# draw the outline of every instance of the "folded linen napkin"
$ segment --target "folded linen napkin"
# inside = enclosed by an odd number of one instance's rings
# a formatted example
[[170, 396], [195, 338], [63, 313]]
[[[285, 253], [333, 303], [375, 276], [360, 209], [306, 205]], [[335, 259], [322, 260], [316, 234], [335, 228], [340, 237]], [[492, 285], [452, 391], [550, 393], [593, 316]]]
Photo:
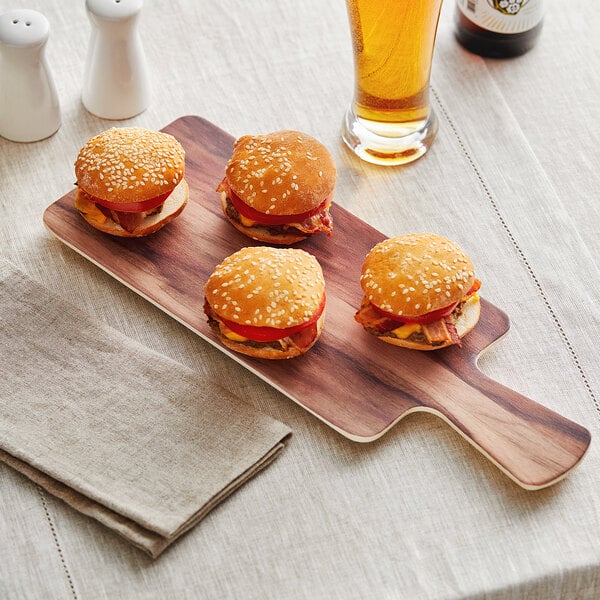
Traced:
[[96, 322], [0, 258], [0, 459], [79, 511], [94, 518], [155, 557], [186, 531], [198, 523], [210, 510], [279, 455], [291, 432], [285, 425], [253, 409], [215, 384], [180, 364], [141, 345], [114, 330]]

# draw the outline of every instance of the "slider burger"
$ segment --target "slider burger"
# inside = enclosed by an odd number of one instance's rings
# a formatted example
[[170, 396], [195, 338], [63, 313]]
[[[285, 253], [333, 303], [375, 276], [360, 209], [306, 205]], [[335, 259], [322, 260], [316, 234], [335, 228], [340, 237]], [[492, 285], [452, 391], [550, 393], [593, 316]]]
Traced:
[[237, 229], [252, 239], [273, 244], [291, 244], [321, 232], [332, 234], [332, 220], [329, 214], [337, 173], [333, 159], [327, 149], [317, 140], [305, 134], [289, 130], [285, 130], [264, 135], [240, 137], [235, 143], [232, 155], [226, 167], [226, 175], [218, 187], [224, 215]]
[[103, 232], [122, 237], [139, 237], [154, 233], [178, 215], [186, 205], [188, 197], [188, 185], [184, 179], [185, 153], [180, 143], [171, 135], [141, 128], [125, 127], [109, 129], [91, 138], [81, 149], [75, 162], [75, 170], [78, 187], [74, 206], [91, 226]]
[[461, 346], [461, 338], [476, 325], [480, 314], [480, 303], [477, 291], [482, 283], [474, 277], [474, 267], [469, 258], [457, 244], [443, 237], [428, 232], [394, 237], [381, 242], [370, 251], [365, 260], [360, 281], [364, 294], [362, 305], [354, 318], [369, 332], [387, 343], [419, 350], [432, 350], [455, 344]]
[[209, 324], [216, 335], [225, 346], [237, 352], [254, 357], [270, 359], [287, 359], [303, 354], [316, 342], [322, 331], [325, 309], [325, 285], [322, 270], [316, 258], [301, 249], [262, 247], [243, 247], [219, 264], [206, 283], [204, 308]]

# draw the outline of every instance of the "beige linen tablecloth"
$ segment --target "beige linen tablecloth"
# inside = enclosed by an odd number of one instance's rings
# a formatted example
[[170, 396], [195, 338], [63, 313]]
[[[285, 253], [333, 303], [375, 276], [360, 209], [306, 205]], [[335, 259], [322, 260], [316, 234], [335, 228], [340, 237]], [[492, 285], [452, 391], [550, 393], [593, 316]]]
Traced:
[[[294, 430], [294, 444], [260, 477], [244, 487], [154, 562], [94, 523], [45, 494], [21, 476], [0, 464], [0, 597], [60, 599], [135, 598], [355, 599], [521, 599], [598, 598], [600, 594], [600, 459], [597, 441], [600, 430], [600, 381], [597, 346], [600, 335], [598, 255], [600, 127], [597, 116], [600, 58], [595, 45], [600, 18], [591, 2], [548, 3], [548, 15], [540, 43], [530, 54], [512, 61], [486, 61], [460, 50], [452, 36], [452, 2], [444, 6], [434, 64], [432, 101], [440, 119], [439, 134], [429, 155], [409, 168], [385, 169], [362, 164], [340, 144], [341, 116], [352, 94], [352, 62], [344, 2], [307, 1], [205, 2], [155, 0], [144, 7], [141, 30], [153, 76], [153, 101], [148, 111], [124, 123], [159, 129], [184, 114], [199, 114], [235, 136], [292, 127], [318, 137], [331, 149], [340, 172], [335, 201], [388, 235], [429, 229], [455, 239], [470, 253], [483, 284], [481, 294], [509, 314], [513, 325], [508, 336], [482, 356], [479, 367], [488, 375], [589, 428], [594, 439], [584, 462], [561, 484], [535, 493], [520, 489], [434, 416], [410, 416], [374, 444], [360, 445], [345, 439], [231, 360], [53, 238], [41, 225], [42, 210], [72, 187], [74, 155], [88, 136], [114, 124], [88, 115], [79, 100], [89, 30], [83, 4], [64, 5], [32, 0], [27, 6], [44, 11], [52, 25], [47, 57], [55, 75], [64, 121], [57, 134], [44, 142], [21, 146], [0, 139], [0, 241], [2, 252], [32, 278], [139, 342], [212, 378]], [[15, 4], [0, 0], [0, 11]]]

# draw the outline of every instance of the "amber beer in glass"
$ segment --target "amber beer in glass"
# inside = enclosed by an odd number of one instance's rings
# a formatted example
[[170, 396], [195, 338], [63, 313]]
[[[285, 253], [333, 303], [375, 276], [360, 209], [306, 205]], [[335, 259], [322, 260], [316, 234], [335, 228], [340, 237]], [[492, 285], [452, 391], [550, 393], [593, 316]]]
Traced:
[[437, 121], [429, 101], [429, 81], [435, 40], [442, 0], [345, 0], [351, 27], [355, 70], [355, 89], [353, 101], [346, 114], [343, 129], [343, 140], [361, 158], [374, 164], [393, 165], [409, 163], [421, 157], [432, 143], [437, 127]]

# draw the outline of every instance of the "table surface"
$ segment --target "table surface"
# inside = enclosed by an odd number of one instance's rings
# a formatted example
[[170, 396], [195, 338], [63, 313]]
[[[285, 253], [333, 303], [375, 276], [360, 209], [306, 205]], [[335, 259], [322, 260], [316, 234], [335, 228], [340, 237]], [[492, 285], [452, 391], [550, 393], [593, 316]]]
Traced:
[[[599, 251], [600, 128], [597, 99], [600, 95], [600, 14], [586, 0], [549, 4], [542, 36], [533, 51], [515, 60], [484, 60], [459, 48], [452, 34], [453, 3], [443, 5], [432, 75], [432, 103], [441, 121], [438, 136], [426, 158], [403, 168], [374, 167], [357, 160], [340, 142], [341, 117], [353, 91], [352, 55], [344, 2], [274, 0], [205, 2], [156, 0], [144, 6], [140, 29], [152, 75], [153, 100], [146, 112], [119, 124], [94, 117], [81, 106], [80, 95], [90, 30], [83, 3], [68, 5], [32, 0], [26, 6], [45, 13], [51, 28], [46, 54], [61, 100], [62, 126], [52, 138], [32, 144], [16, 144], [0, 138], [0, 253], [45, 286], [138, 341], [195, 369], [201, 377], [217, 378], [239, 397], [292, 427], [295, 435], [282, 457], [231, 497], [155, 562], [93, 521], [73, 511], [4, 465], [0, 465], [0, 597], [12, 599], [284, 598], [537, 599], [600, 597], [600, 459], [595, 441], [600, 431], [600, 373], [598, 368], [600, 280], [595, 258]], [[43, 209], [73, 187], [73, 158], [88, 137], [115, 124], [160, 128], [189, 113], [202, 116], [234, 136], [291, 128], [316, 136], [331, 150], [339, 170], [335, 201], [388, 236], [428, 229], [454, 239], [468, 251], [484, 284], [480, 294], [511, 316], [510, 334], [480, 357], [479, 366], [487, 375], [590, 429], [593, 441], [586, 458], [563, 482], [533, 493], [517, 486], [437, 417], [424, 414], [408, 416], [378, 441], [363, 445], [344, 438], [264, 382], [51, 236], [42, 225]], [[14, 7], [14, 2], [0, 0], [0, 13]]]

